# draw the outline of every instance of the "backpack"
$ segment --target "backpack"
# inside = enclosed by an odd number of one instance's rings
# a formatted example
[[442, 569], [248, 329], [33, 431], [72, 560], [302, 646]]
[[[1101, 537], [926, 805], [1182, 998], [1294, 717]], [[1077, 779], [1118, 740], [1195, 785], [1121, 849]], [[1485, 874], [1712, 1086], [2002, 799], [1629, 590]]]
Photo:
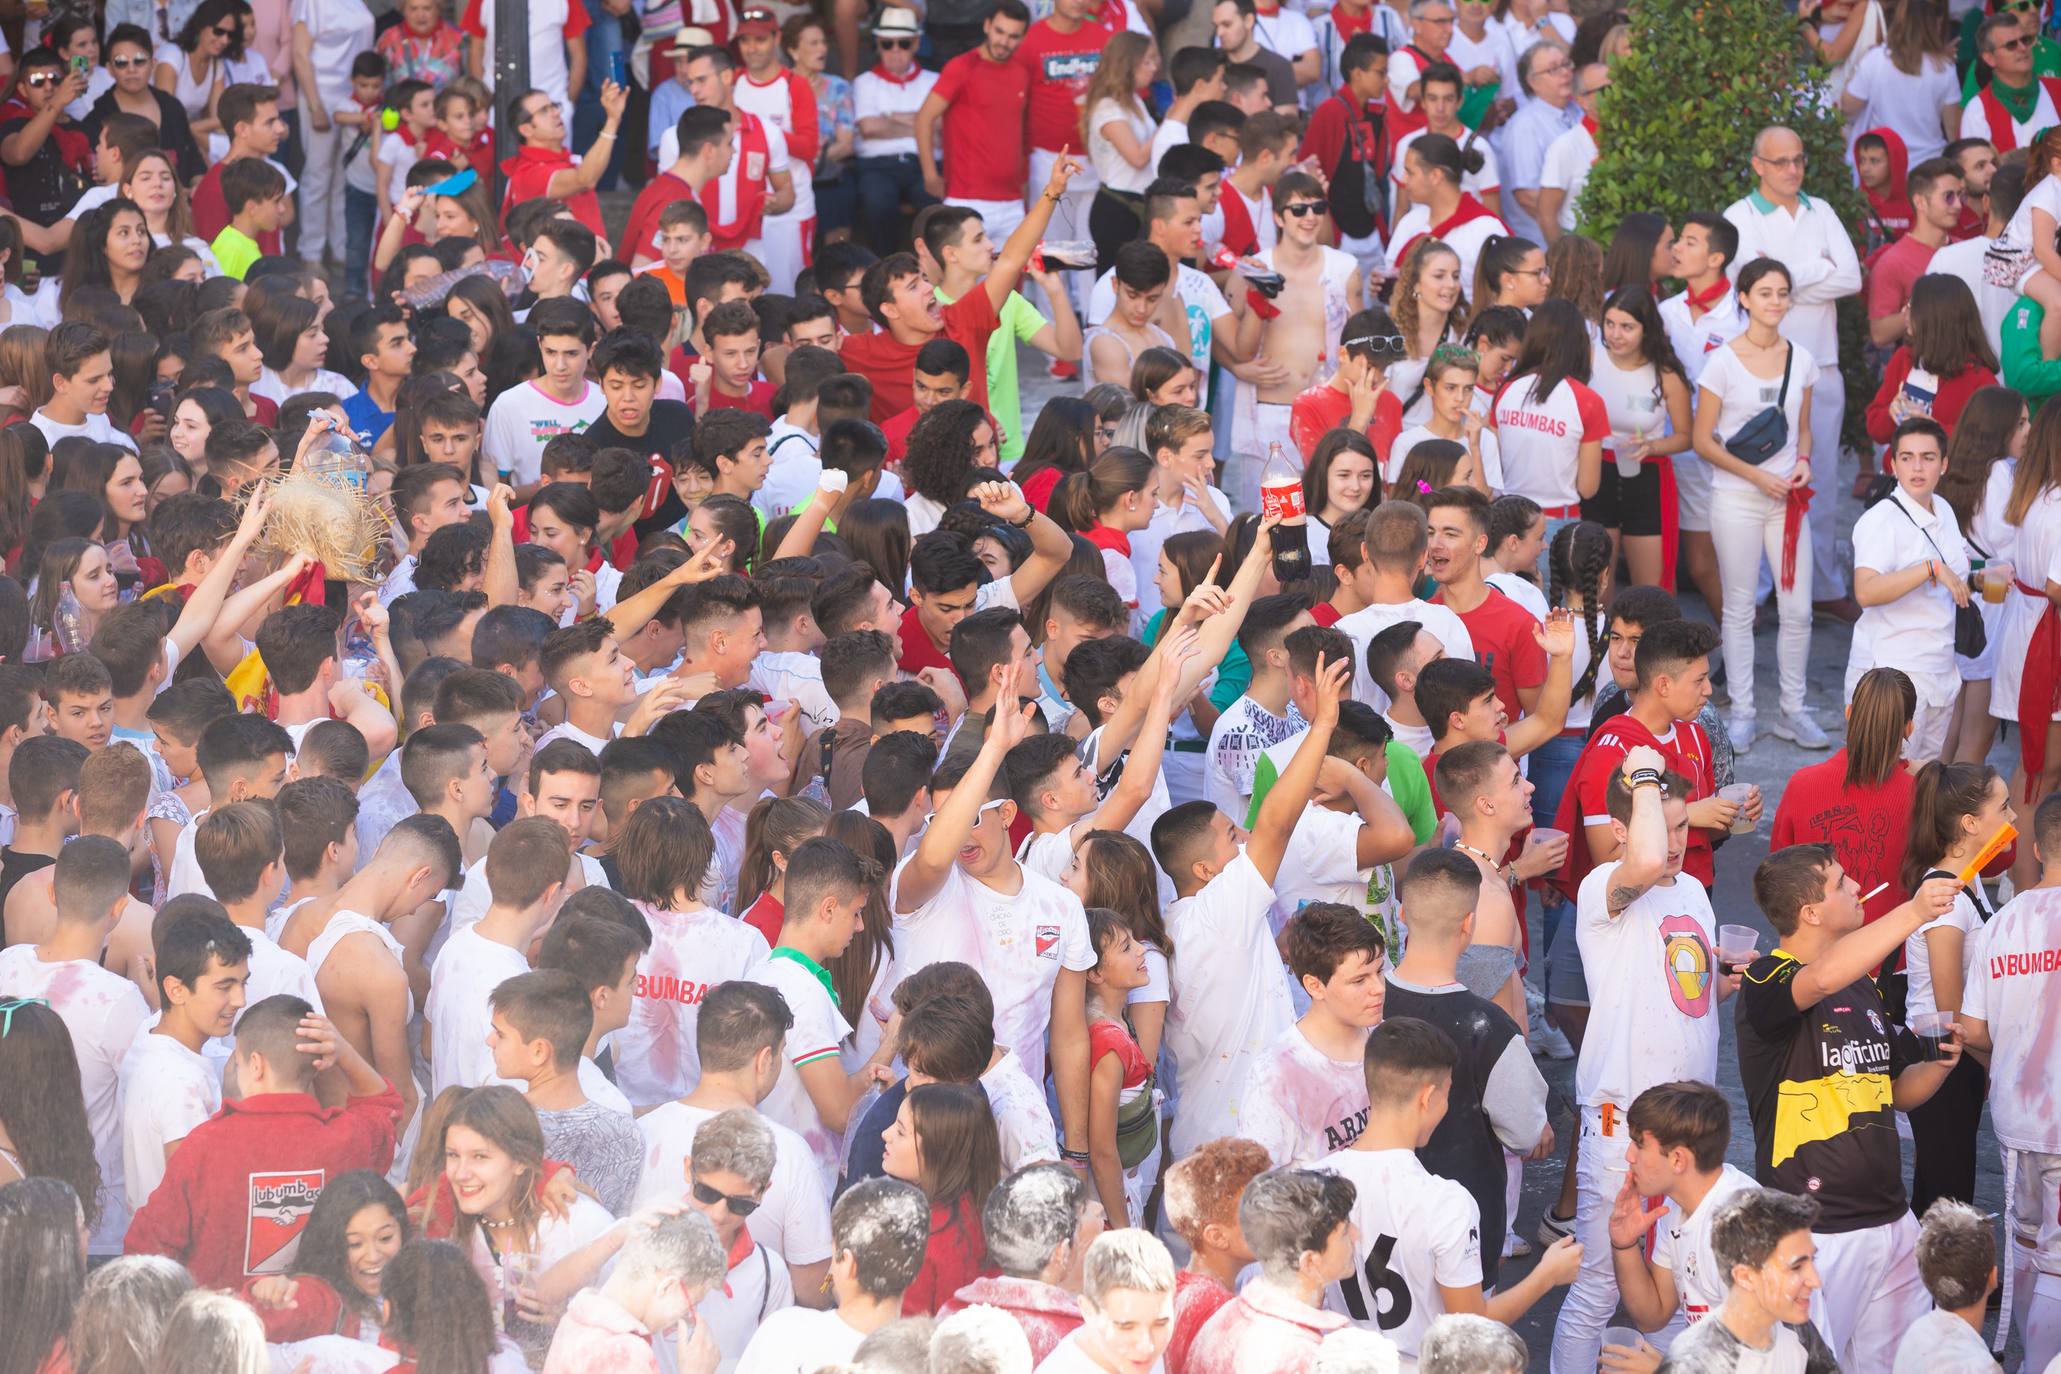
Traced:
[[[1329, 196], [1332, 217], [1342, 235], [1354, 238], [1366, 238], [1384, 229], [1387, 220], [1388, 194], [1386, 174], [1389, 160], [1384, 125], [1378, 121], [1366, 121], [1347, 107], [1345, 155], [1331, 172]], [[1334, 94], [1332, 98], [1344, 104], [1343, 98]]]

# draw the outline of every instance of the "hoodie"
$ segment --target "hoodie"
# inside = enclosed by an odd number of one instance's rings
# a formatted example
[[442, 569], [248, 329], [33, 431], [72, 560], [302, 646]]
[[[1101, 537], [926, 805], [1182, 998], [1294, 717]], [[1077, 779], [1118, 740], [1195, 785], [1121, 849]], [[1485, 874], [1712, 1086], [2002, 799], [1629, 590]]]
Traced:
[[1889, 162], [1887, 185], [1879, 189], [1861, 188], [1870, 206], [1861, 228], [1863, 241], [1861, 255], [1864, 264], [1870, 263], [1882, 249], [1909, 230], [1914, 218], [1914, 211], [1907, 192], [1909, 153], [1899, 134], [1886, 125], [1866, 130], [1860, 137], [1877, 136], [1886, 144]]
[[382, 1174], [392, 1165], [402, 1102], [391, 1086], [377, 1096], [349, 1098], [342, 1107], [324, 1107], [309, 1093], [268, 1093], [228, 1103], [189, 1134], [169, 1160], [163, 1180], [133, 1218], [125, 1242], [126, 1254], [165, 1254], [184, 1263], [200, 1286], [238, 1290], [248, 1278], [291, 1272], [309, 1212], [326, 1183], [343, 1173], [366, 1168]]

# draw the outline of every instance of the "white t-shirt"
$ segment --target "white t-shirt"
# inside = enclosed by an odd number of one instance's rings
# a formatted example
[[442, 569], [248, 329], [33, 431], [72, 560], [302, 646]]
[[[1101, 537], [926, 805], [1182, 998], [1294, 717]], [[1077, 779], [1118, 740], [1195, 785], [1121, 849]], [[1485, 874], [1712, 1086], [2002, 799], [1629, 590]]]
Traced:
[[[1458, 259], [1464, 289], [1471, 290], [1480, 256], [1490, 238], [1512, 233], [1512, 229], [1502, 217], [1483, 213], [1456, 225], [1438, 238], [1453, 250]], [[1387, 243], [1388, 271], [1398, 274], [1416, 239], [1431, 234], [1434, 222], [1429, 203], [1419, 202], [1411, 206], [1397, 221]], [[1397, 375], [1391, 370], [1391, 380]]]
[[430, 991], [423, 1013], [430, 1026], [432, 1084], [436, 1093], [452, 1086], [475, 1087], [507, 1081], [495, 1076], [492, 1052], [486, 1042], [492, 1027], [491, 993], [503, 982], [531, 971], [523, 952], [483, 937], [474, 926], [451, 933], [432, 965]]
[[1581, 500], [1577, 485], [1579, 450], [1585, 442], [1606, 442], [1610, 433], [1606, 407], [1598, 393], [1573, 379], [1564, 379], [1542, 403], [1534, 396], [1538, 375], [1529, 374], [1510, 384], [1494, 405], [1493, 419], [1501, 452], [1505, 494], [1525, 495], [1550, 511], [1575, 505]]
[[[905, 80], [889, 79], [878, 69], [861, 73], [852, 83], [852, 97], [855, 122], [882, 116], [914, 116], [938, 80], [937, 72], [913, 67]], [[861, 134], [856, 138], [855, 153], [860, 158], [915, 156], [918, 150], [914, 137], [869, 138]]]
[[[1035, 1374], [1107, 1374], [1106, 1367], [1086, 1353], [1080, 1346], [1079, 1339], [1081, 1333], [1078, 1328], [1066, 1335], [1036, 1367]], [[1163, 1374], [1164, 1364], [1162, 1359], [1154, 1359], [1146, 1374]], [[1168, 1310], [1171, 1311], [1172, 1295], [1168, 1294]], [[1284, 9], [1279, 17], [1294, 13]]]
[[770, 461], [765, 482], [752, 494], [751, 502], [769, 521], [797, 509], [816, 491], [822, 472], [819, 456], [820, 436], [791, 423], [784, 416], [774, 421], [766, 442]]
[[[290, 9], [293, 23], [305, 25], [312, 39], [311, 62], [318, 92], [327, 108], [333, 111], [351, 108], [351, 66], [355, 56], [374, 47], [374, 18], [361, 0], [295, 0]], [[533, 55], [532, 78], [540, 87], [544, 85], [540, 66]], [[561, 88], [558, 94], [563, 95], [563, 58], [560, 54]], [[490, 5], [482, 13], [491, 13]]]
[[123, 1155], [123, 1108], [119, 1077], [123, 1059], [151, 1017], [150, 1008], [133, 981], [87, 960], [46, 962], [38, 958], [33, 944], [19, 944], [0, 951], [0, 995], [15, 998], [47, 998], [70, 1032], [97, 1166], [102, 1180], [101, 1219], [89, 1243], [90, 1254], [119, 1255], [130, 1218]]
[[[1479, 198], [1483, 193], [1500, 190], [1500, 178], [1495, 154], [1488, 140], [1482, 137], [1474, 142], [1473, 147], [1482, 154], [1483, 162], [1480, 171], [1463, 173], [1460, 189]], [[1391, 178], [1397, 188], [1404, 185], [1406, 174], [1405, 158], [1410, 147], [1427, 130], [1420, 128], [1410, 132], [1397, 141], [1393, 156]]]
[[[895, 957], [901, 979], [935, 962], [962, 961], [980, 972], [995, 1001], [995, 1043], [1014, 1052], [1034, 1081], [1042, 1082], [1045, 1072], [1045, 1044], [1053, 992], [1060, 970], [1086, 971], [1097, 963], [1081, 902], [1068, 889], [1019, 865], [1020, 887], [1014, 894], [998, 891], [972, 879], [955, 861], [935, 896], [912, 912], [894, 914]], [[906, 862], [897, 869], [889, 887], [893, 903]]]
[[[1498, 570], [1486, 573], [1484, 580], [1521, 605], [1543, 623], [1550, 609], [1544, 593], [1536, 584], [1519, 573]], [[1577, 657], [1585, 650], [1584, 637], [1577, 634]], [[1578, 678], [1581, 672], [1576, 668], [1574, 676]]]
[[[1366, 912], [1371, 910], [1369, 897], [1375, 874], [1373, 869], [1360, 867], [1357, 856], [1358, 837], [1364, 822], [1358, 812], [1341, 812], [1310, 803], [1294, 827], [1277, 878], [1273, 920], [1276, 934], [1299, 909], [1314, 902], [1338, 902]], [[1391, 874], [1382, 883], [1384, 891], [1394, 888]], [[1347, 1141], [1328, 1148], [1343, 1148]]]
[[[809, 1146], [791, 1129], [767, 1118], [777, 1148], [773, 1174], [761, 1206], [745, 1221], [754, 1239], [782, 1254], [790, 1263], [803, 1267], [831, 1257], [830, 1204]], [[687, 1192], [686, 1162], [691, 1154], [694, 1132], [717, 1112], [671, 1101], [637, 1119], [647, 1149], [633, 1204], [640, 1209], [651, 1202], [681, 1200]]]
[[1429, 1173], [1412, 1150], [1391, 1149], [1375, 1151], [1345, 1150], [1319, 1161], [1315, 1167], [1337, 1173], [1356, 1186], [1351, 1216], [1358, 1230], [1353, 1270], [1341, 1282], [1326, 1287], [1323, 1306], [1389, 1338], [1405, 1357], [1415, 1358], [1428, 1324], [1445, 1312], [1440, 1287], [1477, 1288], [1482, 1281], [1479, 1207], [1462, 1184]]
[[1906, 939], [1905, 948], [1907, 981], [1906, 1019], [1938, 1010], [1934, 994], [1927, 932], [1935, 929], [1952, 928], [1963, 932], [1962, 959], [1963, 987], [1972, 969], [1976, 951], [1975, 933], [1985, 924], [1966, 888], [1956, 893], [1953, 905], [1946, 913], [1923, 926]]
[[[1892, 1374], [1983, 1374], [1987, 1371], [2001, 1371], [2001, 1366], [1989, 1349], [1982, 1333], [1952, 1312], [1936, 1308], [1918, 1318], [1905, 1332], [1897, 1348]], [[1870, 56], [1884, 51], [1876, 48]]]
[[1055, 1126], [1041, 1086], [1032, 1083], [1014, 1052], [1006, 1050], [980, 1077], [979, 1082], [989, 1100], [999, 1134], [1005, 1175], [1033, 1162], [1056, 1162], [1059, 1158]]
[[[1154, 124], [1148, 113], [1124, 108], [1114, 100], [1105, 98], [1090, 112], [1086, 142], [1092, 166], [1104, 185], [1116, 191], [1140, 195], [1149, 186], [1154, 175], [1149, 149], [1154, 133]], [[1134, 168], [1101, 131], [1109, 124], [1125, 124], [1135, 142], [1148, 148], [1147, 166]]]
[[[1711, 352], [1698, 383], [1699, 391], [1709, 391], [1721, 404], [1714, 431], [1722, 443], [1756, 415], [1776, 403], [1782, 387], [1781, 373], [1764, 379], [1749, 372], [1732, 345]], [[1796, 468], [1801, 409], [1818, 364], [1803, 346], [1791, 344], [1794, 352], [1784, 410], [1788, 423], [1788, 440], [1783, 449], [1759, 466], [1762, 472], [1784, 478]], [[1759, 492], [1747, 479], [1711, 465], [1713, 488]]]
[[[1391, 484], [1397, 480], [1410, 453], [1423, 441], [1440, 437], [1422, 424], [1403, 431], [1391, 446], [1389, 460], [1381, 465], [1381, 479]], [[1484, 427], [1479, 433], [1480, 461], [1484, 477], [1490, 488], [1499, 491], [1503, 488], [1504, 478], [1500, 446], [1494, 430]], [[1410, 499], [1409, 494], [1405, 493], [1398, 499]]]
[[615, 1033], [614, 1046], [619, 1088], [639, 1107], [653, 1106], [684, 1095], [700, 1077], [696, 1031], [700, 1002], [711, 987], [744, 976], [769, 954], [765, 939], [755, 928], [707, 907], [685, 912], [666, 911], [638, 902], [652, 929], [653, 945], [639, 959], [628, 1023]]
[[1291, 702], [1284, 715], [1277, 715], [1244, 694], [1221, 712], [1212, 729], [1205, 757], [1205, 796], [1236, 822], [1242, 822], [1251, 800], [1259, 758], [1266, 749], [1305, 730], [1307, 726]]
[[1940, 155], [1946, 145], [1941, 118], [1942, 109], [1961, 105], [1961, 83], [1952, 57], [1924, 54], [1918, 74], [1907, 74], [1897, 67], [1886, 45], [1873, 47], [1861, 56], [1847, 80], [1846, 94], [1867, 102], [1867, 108], [1848, 122], [1855, 131], [1886, 127], [1895, 131], [1905, 144], [1910, 167]]
[[2052, 1049], [2061, 1039], [2061, 960], [2053, 952], [2061, 946], [2061, 891], [2031, 889], [2014, 897], [1976, 934], [1961, 1014], [1987, 1023], [1994, 1046], [1990, 1062], [1992, 1122], [2000, 1142], [2011, 1149], [2061, 1154], [2061, 1101], [2052, 1090]]
[[268, 367], [262, 371], [259, 379], [251, 384], [250, 391], [253, 396], [263, 397], [282, 405], [292, 395], [304, 392], [326, 392], [344, 400], [356, 395], [359, 388], [344, 375], [320, 368], [304, 387], [290, 387], [279, 373]]
[[1608, 884], [1622, 864], [1613, 860], [1599, 865], [1582, 880], [1577, 897], [1577, 939], [1591, 994], [1590, 1031], [1584, 1037], [1577, 1067], [1577, 1098], [1584, 1107], [1612, 1103], [1623, 1110], [1646, 1088], [1673, 1081], [1715, 1082], [1719, 1039], [1715, 959], [1715, 919], [1704, 887], [1681, 875], [1670, 884], [1651, 887], [1613, 920], [1607, 913]]
[[1353, 640], [1355, 669], [1353, 698], [1382, 712], [1392, 704], [1386, 693], [1373, 681], [1366, 668], [1367, 648], [1373, 638], [1392, 625], [1414, 620], [1441, 642], [1446, 656], [1471, 660], [1476, 657], [1472, 640], [1463, 620], [1448, 607], [1415, 599], [1404, 603], [1375, 603], [1340, 618], [1334, 626]]
[[539, 752], [550, 743], [558, 739], [570, 739], [584, 746], [597, 756], [612, 738], [620, 734], [620, 723], [613, 724], [611, 736], [607, 738], [595, 736], [566, 721], [546, 731], [536, 742], [534, 750]]
[[1759, 1186], [1753, 1176], [1728, 1163], [1724, 1165], [1715, 1184], [1694, 1212], [1684, 1218], [1678, 1206], [1670, 1200], [1667, 1215], [1656, 1227], [1651, 1259], [1656, 1268], [1672, 1271], [1680, 1305], [1690, 1323], [1700, 1321], [1723, 1304], [1729, 1288], [1729, 1276], [1720, 1266], [1711, 1250], [1711, 1223], [1723, 1203], [1738, 1192]]
[[1350, 1146], [1364, 1129], [1370, 1109], [1361, 1056], [1345, 1061], [1332, 1060], [1309, 1041], [1298, 1024], [1289, 1028], [1256, 1059], [1239, 1108], [1240, 1134], [1266, 1147], [1275, 1167], [1311, 1163]]
[[853, 1032], [830, 993], [808, 968], [788, 957], [769, 957], [751, 970], [748, 978], [779, 991], [794, 1021], [785, 1038], [785, 1057], [773, 1089], [760, 1103], [760, 1111], [769, 1119], [791, 1128], [807, 1142], [820, 1170], [825, 1194], [834, 1192], [840, 1164], [841, 1133], [825, 1124], [800, 1077], [801, 1068], [820, 1063], [834, 1063], [842, 1073], [838, 1048]]
[[1598, 154], [1596, 142], [1583, 125], [1578, 124], [1559, 135], [1548, 148], [1540, 174], [1540, 188], [1556, 188], [1565, 192], [1558, 214], [1559, 227], [1565, 232], [1572, 233], [1576, 227], [1579, 199]]
[[117, 444], [135, 451], [137, 446], [132, 436], [114, 426], [105, 413], [88, 414], [82, 423], [75, 425], [63, 424], [52, 419], [44, 409], [37, 409], [30, 418], [30, 423], [43, 434], [50, 446], [54, 448], [59, 440], [69, 437], [83, 437], [98, 443]]
[[821, 660], [815, 653], [765, 650], [759, 653], [750, 666], [748, 684], [778, 703], [793, 700], [800, 706], [805, 730], [811, 734], [839, 721], [841, 713], [823, 685]]
[[1239, 1110], [1253, 1065], [1294, 1021], [1288, 981], [1266, 914], [1275, 894], [1243, 851], [1200, 891], [1165, 908], [1165, 924], [1179, 956], [1171, 968], [1171, 998], [1163, 1041], [1176, 1066], [1181, 1099], [1171, 1132], [1172, 1157], [1185, 1155], [1206, 1140], [1243, 1133]]
[[222, 1107], [221, 1069], [203, 1055], [188, 1049], [170, 1036], [147, 1031], [139, 1034], [122, 1061], [117, 1082], [122, 1108], [123, 1158], [128, 1202], [132, 1212], [143, 1207], [164, 1175], [167, 1144], [180, 1141]]
[[[793, 1284], [784, 1259], [761, 1241], [757, 1243], [750, 1254], [730, 1268], [724, 1283], [714, 1289], [696, 1305], [696, 1316], [705, 1322], [721, 1354], [718, 1371], [733, 1370], [765, 1317], [794, 1306]], [[661, 1374], [680, 1374], [676, 1342], [661, 1340], [654, 1343]]]
[[492, 401], [487, 414], [482, 441], [483, 450], [499, 471], [509, 473], [515, 485], [535, 483], [541, 476], [541, 454], [548, 441], [564, 433], [581, 433], [605, 413], [605, 399], [599, 385], [584, 382], [582, 394], [574, 401], [563, 402], [550, 395], [539, 381], [532, 380], [506, 391]]
[[[1865, 606], [1852, 632], [1847, 682], [1857, 682], [1860, 675], [1876, 665], [1896, 666], [1912, 679], [1921, 705], [1949, 707], [1961, 688], [1954, 660], [1954, 625], [1957, 609], [1946, 583], [1925, 581], [1889, 602]], [[1969, 574], [1970, 559], [1957, 516], [1944, 498], [1934, 493], [1929, 511], [1917, 505], [1901, 488], [1863, 513], [1851, 528], [1855, 567], [1889, 575], [1936, 559], [1965, 581]]]
[[835, 1311], [822, 1311], [801, 1307], [789, 1307], [768, 1315], [735, 1366], [736, 1374], [809, 1374], [826, 1364], [847, 1363], [865, 1336], [844, 1322]]

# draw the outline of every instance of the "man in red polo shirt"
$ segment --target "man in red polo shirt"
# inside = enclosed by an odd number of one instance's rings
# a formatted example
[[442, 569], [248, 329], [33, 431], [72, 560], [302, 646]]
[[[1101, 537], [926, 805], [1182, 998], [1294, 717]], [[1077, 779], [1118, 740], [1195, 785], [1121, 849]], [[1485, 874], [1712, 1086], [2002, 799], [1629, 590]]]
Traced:
[[[1012, 58], [1030, 74], [1028, 99], [1029, 185], [1042, 186], [1059, 156], [1082, 145], [1083, 98], [1114, 32], [1095, 20], [1100, 0], [1054, 0], [1053, 14], [1031, 26]], [[1052, 218], [1051, 238], [1062, 240], [1090, 240], [1089, 211], [1100, 184], [1097, 176], [1089, 170], [1072, 185]], [[1093, 281], [1092, 273], [1068, 273], [1068, 288], [1082, 316]]]
[[[239, 83], [226, 88], [217, 99], [217, 114], [230, 136], [230, 147], [224, 158], [213, 164], [194, 186], [190, 199], [196, 234], [210, 243], [228, 224], [230, 218], [220, 182], [223, 167], [231, 160], [247, 157], [271, 160], [287, 136], [287, 127], [279, 111], [279, 93], [276, 87]], [[282, 252], [282, 232], [276, 229], [256, 235], [261, 250], [268, 255]], [[289, 177], [289, 193], [294, 187]]]
[[601, 95], [606, 123], [585, 161], [566, 149], [566, 128], [559, 103], [549, 93], [536, 89], [527, 90], [513, 103], [515, 131], [522, 142], [517, 154], [501, 164], [507, 179], [507, 193], [502, 210], [504, 221], [509, 207], [533, 198], [548, 197], [563, 201], [572, 215], [605, 242], [607, 234], [594, 188], [607, 170], [628, 94], [611, 82], [604, 84]]
[[729, 170], [734, 151], [729, 111], [697, 105], [682, 113], [675, 131], [680, 154], [668, 169], [657, 174], [638, 194], [627, 223], [619, 253], [639, 272], [661, 260], [659, 217], [669, 205], [685, 199], [700, 199], [706, 186]]
[[[914, 255], [895, 253], [866, 269], [860, 291], [870, 314], [883, 327], [875, 334], [847, 337], [840, 353], [850, 370], [868, 378], [874, 388], [869, 418], [879, 425], [913, 404], [913, 367], [922, 345], [940, 334], [961, 344], [970, 358], [985, 358], [989, 338], [999, 325], [998, 312], [1022, 274], [1081, 164], [1072, 155], [1055, 158], [1047, 181], [1022, 222], [999, 251], [988, 275], [951, 305], [941, 308]], [[966, 398], [987, 406], [986, 368], [974, 368]]]
[[[1022, 193], [1026, 177], [1025, 111], [1030, 101], [1031, 69], [1013, 59], [1030, 26], [1030, 13], [1021, 0], [1001, 0], [984, 22], [984, 44], [949, 61], [916, 115], [914, 131], [926, 190], [935, 197], [978, 211], [990, 234], [1006, 238], [1024, 216]], [[945, 171], [937, 171], [937, 126], [943, 119]]]
[[1512, 721], [1524, 717], [1537, 707], [1547, 668], [1546, 656], [1535, 635], [1540, 625], [1530, 611], [1485, 581], [1480, 567], [1487, 545], [1488, 497], [1473, 487], [1445, 487], [1422, 498], [1429, 524], [1426, 565], [1441, 589], [1430, 599], [1449, 608], [1465, 623], [1479, 663], [1494, 676], [1499, 701]]

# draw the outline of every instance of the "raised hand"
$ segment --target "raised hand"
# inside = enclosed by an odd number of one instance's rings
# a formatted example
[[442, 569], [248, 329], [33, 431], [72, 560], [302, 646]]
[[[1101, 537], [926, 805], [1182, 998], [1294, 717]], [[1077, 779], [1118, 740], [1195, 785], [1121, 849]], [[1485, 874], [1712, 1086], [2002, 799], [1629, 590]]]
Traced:
[[1032, 508], [1022, 494], [1021, 489], [1012, 482], [985, 482], [976, 486], [970, 494], [972, 499], [978, 502], [985, 513], [1012, 525], [1024, 520], [1031, 512]]
[[1576, 622], [1573, 613], [1564, 607], [1550, 611], [1545, 622], [1533, 630], [1535, 640], [1547, 653], [1550, 658], [1570, 658], [1574, 651]]
[[309, 1056], [317, 1072], [324, 1071], [334, 1064], [340, 1052], [340, 1038], [333, 1023], [320, 1014], [311, 1013], [300, 1020], [297, 1031], [298, 1037], [296, 1047], [299, 1052]]
[[1609, 1242], [1616, 1247], [1628, 1247], [1638, 1241], [1667, 1214], [1668, 1208], [1664, 1201], [1658, 1207], [1647, 1209], [1628, 1172], [1615, 1199], [1608, 1223]]
[[1341, 702], [1350, 692], [1353, 675], [1353, 665], [1350, 657], [1328, 662], [1321, 653], [1317, 659], [1315, 716], [1312, 722], [1313, 727], [1332, 728], [1338, 722]]

